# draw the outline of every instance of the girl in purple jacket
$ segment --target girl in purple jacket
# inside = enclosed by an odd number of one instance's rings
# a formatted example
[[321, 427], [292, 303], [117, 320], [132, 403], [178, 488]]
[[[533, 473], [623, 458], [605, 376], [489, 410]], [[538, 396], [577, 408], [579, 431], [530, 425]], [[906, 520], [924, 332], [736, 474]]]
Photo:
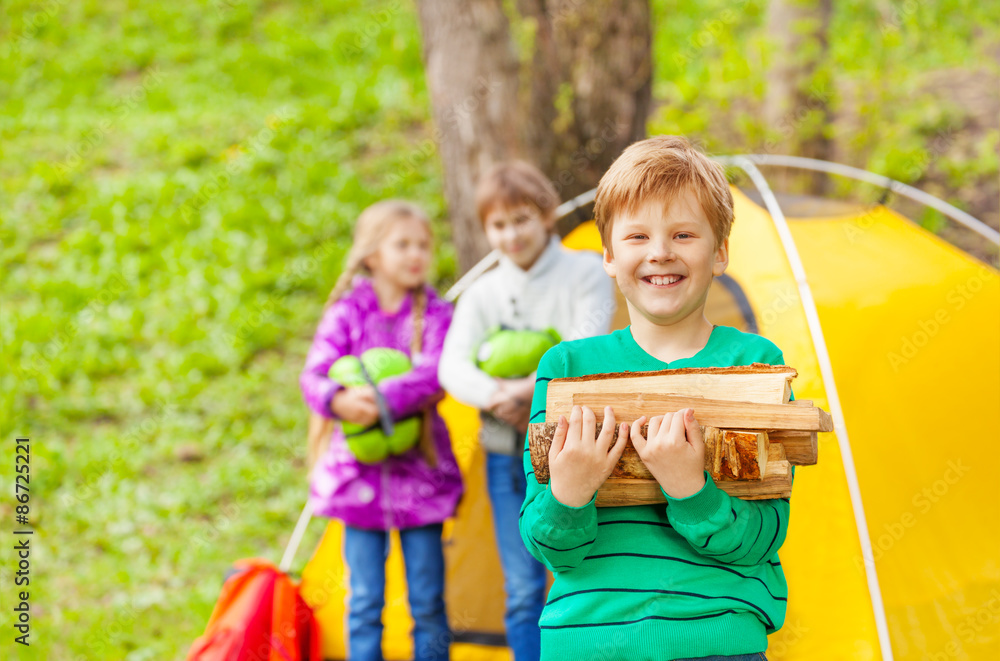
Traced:
[[352, 661], [381, 660], [382, 622], [389, 529], [398, 528], [403, 551], [410, 606], [415, 625], [413, 632], [416, 660], [448, 660], [451, 638], [443, 601], [444, 567], [441, 537], [443, 521], [453, 514], [462, 492], [462, 478], [452, 451], [448, 431], [435, 406], [441, 391], [437, 376], [440, 353], [453, 310], [426, 282], [431, 256], [431, 231], [428, 217], [412, 203], [388, 199], [368, 207], [358, 218], [346, 268], [336, 283], [312, 343], [300, 381], [305, 400], [314, 413], [326, 419], [346, 421], [369, 427], [380, 419], [373, 386], [345, 387], [327, 377], [330, 366], [342, 355], [360, 355], [370, 348], [387, 347], [409, 354], [413, 370], [377, 383], [395, 421], [422, 414], [425, 443], [374, 465], [359, 462], [348, 449], [340, 424], [333, 427], [330, 445], [311, 473], [311, 500], [315, 513], [344, 521], [344, 553], [350, 576], [350, 595], [348, 603], [349, 657]]

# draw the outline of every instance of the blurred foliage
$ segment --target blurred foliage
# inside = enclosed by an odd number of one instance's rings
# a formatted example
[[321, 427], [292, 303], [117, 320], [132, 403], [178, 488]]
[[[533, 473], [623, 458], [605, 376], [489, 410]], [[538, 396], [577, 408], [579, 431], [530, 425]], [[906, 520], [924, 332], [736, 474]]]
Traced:
[[[364, 206], [390, 195], [414, 199], [437, 219], [438, 253], [434, 282], [442, 287], [456, 277], [412, 2], [281, 3], [275, 0], [10, 2], [0, 22], [0, 263], [2, 271], [2, 409], [4, 443], [17, 434], [32, 437], [32, 655], [44, 659], [180, 659], [207, 621], [228, 565], [246, 555], [278, 558], [307, 491], [304, 464], [306, 415], [296, 380], [322, 306], [349, 246], [351, 223]], [[895, 102], [913, 91], [914, 72], [960, 66], [983, 59], [982, 43], [996, 44], [999, 22], [994, 3], [939, 0], [886, 20], [862, 0], [838, 3], [832, 42], [836, 83], [865, 90], [856, 128], [844, 139], [870, 168], [910, 182], [912, 165], [928, 155], [930, 137], [959, 110], [926, 98]], [[761, 31], [765, 2], [655, 2], [656, 110], [650, 130], [686, 133], [714, 152], [743, 151], [767, 137], [755, 114], [762, 98], [768, 51]], [[970, 158], [940, 165], [952, 182], [997, 173], [997, 153], [986, 144]], [[12, 590], [9, 548], [0, 557], [4, 594]], [[1, 520], [12, 521], [12, 500], [0, 501]], [[11, 610], [3, 610], [0, 627], [9, 632]], [[12, 492], [8, 469], [3, 470], [4, 493]], [[316, 525], [299, 561], [321, 532]]]
[[[834, 144], [834, 160], [870, 170], [928, 190], [969, 211], [973, 189], [989, 198], [987, 220], [996, 226], [996, 199], [1000, 159], [997, 149], [1000, 134], [996, 122], [996, 85], [1000, 75], [1000, 4], [967, 0], [902, 1], [836, 0], [829, 32], [829, 58], [808, 87], [816, 104], [829, 104], [835, 121], [823, 129]], [[649, 133], [677, 133], [690, 136], [710, 153], [782, 152], [773, 141], [784, 130], [808, 136], [816, 116], [806, 108], [793, 110], [780, 126], [766, 126], [762, 118], [767, 68], [777, 57], [790, 57], [777, 51], [765, 31], [767, 0], [707, 0], [695, 3], [678, 0], [654, 1], [654, 97], [658, 105], [649, 122]], [[983, 107], [968, 108], [954, 92], [959, 87], [991, 87], [982, 95]], [[837, 192], [844, 194], [858, 185], [839, 179]], [[971, 120], [986, 115], [989, 127], [969, 127]], [[940, 217], [929, 228], [944, 222]], [[871, 191], [873, 201], [880, 191]]]

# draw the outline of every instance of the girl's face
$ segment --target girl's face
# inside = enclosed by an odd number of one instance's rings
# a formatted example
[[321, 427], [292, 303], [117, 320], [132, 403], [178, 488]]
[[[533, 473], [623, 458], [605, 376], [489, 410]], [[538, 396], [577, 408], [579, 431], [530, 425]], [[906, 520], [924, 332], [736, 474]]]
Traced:
[[364, 261], [375, 278], [405, 291], [425, 284], [431, 260], [431, 236], [426, 223], [420, 219], [405, 216], [393, 222], [379, 243], [377, 251]]

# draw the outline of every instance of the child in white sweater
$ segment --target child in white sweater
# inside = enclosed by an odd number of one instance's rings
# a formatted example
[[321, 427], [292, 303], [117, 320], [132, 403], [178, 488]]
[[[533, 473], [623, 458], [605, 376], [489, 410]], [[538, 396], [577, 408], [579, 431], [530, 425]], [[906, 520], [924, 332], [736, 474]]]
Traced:
[[492, 377], [477, 366], [476, 355], [491, 331], [499, 327], [516, 330], [555, 330], [564, 341], [608, 333], [615, 308], [613, 284], [603, 269], [600, 255], [566, 250], [554, 234], [555, 210], [560, 201], [554, 187], [536, 167], [519, 161], [498, 164], [479, 183], [476, 196], [477, 210], [491, 246], [502, 253], [498, 267], [479, 278], [459, 299], [439, 363], [439, 381], [456, 399], [480, 409], [482, 421], [480, 439], [487, 453], [487, 486], [490, 495], [507, 596], [505, 623], [515, 661], [536, 661], [539, 656], [538, 618], [544, 604], [546, 577], [544, 567], [528, 553], [519, 537], [518, 518], [526, 487], [521, 461], [534, 384], [534, 372], [512, 380]]

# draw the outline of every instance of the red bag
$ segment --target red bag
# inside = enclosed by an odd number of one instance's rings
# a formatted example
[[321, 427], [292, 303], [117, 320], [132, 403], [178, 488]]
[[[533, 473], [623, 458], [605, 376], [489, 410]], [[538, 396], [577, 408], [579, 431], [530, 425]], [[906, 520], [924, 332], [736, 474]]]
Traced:
[[188, 655], [188, 661], [321, 661], [319, 628], [312, 611], [299, 594], [298, 585], [271, 563], [262, 559], [239, 560], [235, 565], [235, 572], [224, 581], [222, 592], [203, 635], [194, 642]]

